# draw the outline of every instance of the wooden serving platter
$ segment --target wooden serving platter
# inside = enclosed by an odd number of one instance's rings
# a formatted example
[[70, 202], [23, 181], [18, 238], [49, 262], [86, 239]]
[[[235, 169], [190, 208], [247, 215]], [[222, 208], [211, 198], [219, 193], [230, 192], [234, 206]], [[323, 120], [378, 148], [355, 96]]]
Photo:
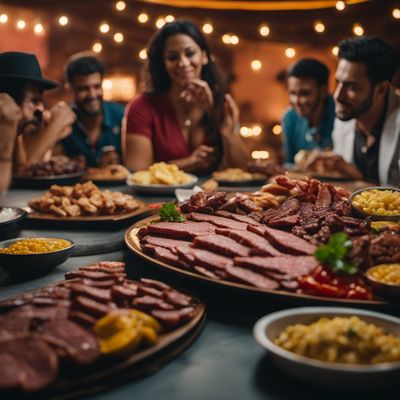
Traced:
[[141, 247], [138, 235], [138, 231], [149, 224], [159, 220], [159, 216], [151, 216], [137, 222], [126, 231], [125, 238], [125, 242], [130, 251], [154, 265], [160, 268], [186, 277], [196, 281], [219, 286], [222, 288], [228, 288], [249, 294], [258, 294], [277, 302], [284, 300], [301, 301], [305, 303], [323, 304], [330, 305], [334, 304], [343, 306], [374, 307], [382, 308], [396, 305], [384, 300], [362, 300], [327, 297], [291, 292], [286, 290], [275, 290], [263, 289], [241, 283], [231, 281], [214, 279], [201, 275], [194, 271], [181, 268], [161, 261], [144, 252]]
[[115, 223], [129, 223], [133, 219], [141, 215], [151, 211], [144, 202], [138, 200], [139, 207], [131, 212], [127, 212], [123, 213], [107, 215], [83, 216], [72, 217], [72, 216], [63, 217], [52, 214], [46, 213], [41, 213], [28, 208], [28, 213], [27, 218], [32, 221], [40, 222], [44, 222], [44, 221], [57, 224], [71, 223], [80, 225], [100, 223], [109, 225]]
[[[40, 399], [47, 400], [61, 400], [79, 397], [102, 391], [107, 390], [125, 381], [137, 378], [155, 372], [172, 359], [180, 354], [189, 347], [192, 342], [198, 337], [202, 330], [206, 317], [206, 313], [205, 306], [199, 302], [195, 309], [195, 316], [188, 322], [184, 325], [170, 332], [160, 335], [157, 344], [148, 348], [143, 349], [133, 354], [127, 358], [119, 358], [105, 357], [95, 364], [89, 366], [83, 370], [76, 371], [67, 377], [61, 377], [50, 387], [46, 390], [40, 392]], [[26, 392], [23, 397], [24, 399], [28, 398]]]

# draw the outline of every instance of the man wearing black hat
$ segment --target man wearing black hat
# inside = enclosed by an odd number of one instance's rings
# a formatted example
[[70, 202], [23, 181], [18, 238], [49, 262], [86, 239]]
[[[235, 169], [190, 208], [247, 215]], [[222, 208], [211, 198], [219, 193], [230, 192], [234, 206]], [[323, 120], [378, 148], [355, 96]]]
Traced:
[[44, 109], [43, 100], [43, 92], [58, 86], [56, 82], [43, 78], [39, 64], [35, 55], [21, 52], [5, 52], [0, 55], [0, 93], [7, 93], [20, 108], [21, 116], [18, 123], [17, 134], [24, 136], [17, 140], [17, 146], [22, 146], [26, 159], [18, 161], [29, 165], [42, 161], [47, 151], [52, 149], [58, 141], [70, 134], [72, 125], [75, 119], [75, 115], [65, 102], [60, 102], [56, 104], [48, 111]]

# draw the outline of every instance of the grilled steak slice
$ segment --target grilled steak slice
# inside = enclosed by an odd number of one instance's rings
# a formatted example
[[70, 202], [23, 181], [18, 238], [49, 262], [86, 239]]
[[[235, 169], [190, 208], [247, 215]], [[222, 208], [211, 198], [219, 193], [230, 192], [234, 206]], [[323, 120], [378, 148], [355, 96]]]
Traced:
[[[210, 251], [201, 249], [194, 248], [186, 249], [185, 247], [186, 255], [191, 257], [193, 264], [191, 265], [198, 265], [209, 269], [216, 273], [223, 272], [228, 265], [232, 265], [233, 261], [229, 258], [214, 253]], [[180, 254], [181, 249], [178, 248], [178, 254]]]
[[105, 315], [111, 312], [113, 308], [108, 305], [102, 304], [94, 300], [81, 296], [77, 296], [72, 302], [71, 309], [75, 310], [79, 310], [89, 314], [96, 318], [100, 318]]
[[58, 358], [56, 354], [44, 340], [39, 337], [31, 335], [7, 340], [0, 342], [0, 389], [15, 389], [20, 388], [26, 391], [31, 392], [39, 390], [44, 388], [54, 381], [58, 372]]
[[266, 289], [276, 289], [279, 287], [279, 283], [253, 271], [232, 265], [233, 266], [227, 266], [226, 271], [229, 276], [234, 279], [251, 285], [259, 288]]
[[[154, 253], [156, 258], [162, 261], [176, 266], [185, 268], [185, 269], [189, 268], [188, 264], [183, 260], [173, 253], [168, 249], [162, 247], [154, 246]], [[189, 248], [185, 246], [184, 245], [183, 249]]]
[[191, 242], [182, 240], [171, 239], [167, 238], [148, 235], [141, 240], [141, 243], [154, 246], [162, 247], [170, 250], [174, 253], [175, 248], [179, 246], [191, 246]]
[[228, 256], [248, 256], [250, 251], [248, 247], [244, 246], [232, 239], [228, 237], [222, 235], [214, 234], [215, 235], [204, 236], [195, 238], [193, 243], [195, 247], [199, 248], [203, 248], [208, 250], [215, 251], [216, 253]]
[[213, 279], [218, 279], [218, 280], [222, 279], [221, 277], [211, 270], [207, 268], [200, 266], [193, 266], [193, 269], [201, 275]]
[[214, 215], [196, 213], [192, 213], [187, 217], [193, 221], [202, 222], [207, 222], [221, 228], [225, 228], [239, 230], [247, 230], [247, 223], [241, 222], [226, 218]]
[[113, 268], [101, 266], [99, 265], [90, 265], [88, 266], [81, 267], [80, 266], [79, 271], [87, 271], [102, 272], [113, 275], [113, 274], [120, 273], [118, 274], [126, 272], [124, 267], [113, 267]]
[[168, 285], [160, 281], [155, 280], [146, 278], [141, 278], [140, 281], [140, 283], [144, 284], [147, 286], [153, 287], [160, 290], [170, 289], [172, 288]]
[[136, 283], [132, 282], [124, 282], [123, 284], [115, 285], [111, 288], [111, 295], [113, 299], [114, 300], [118, 303], [120, 301], [131, 301], [137, 296], [138, 290], [138, 286]]
[[165, 236], [172, 238], [187, 239], [191, 239], [197, 236], [206, 235], [210, 234], [215, 232], [215, 226], [206, 222], [202, 223], [198, 223], [190, 221], [183, 222], [161, 222], [148, 225], [148, 230], [150, 234], [153, 234]]
[[291, 280], [304, 275], [308, 274], [317, 267], [319, 263], [311, 256], [283, 256], [281, 257], [238, 257], [234, 259], [234, 264], [240, 266], [258, 270], [266, 273], [270, 272], [274, 273], [274, 278], [281, 280]]
[[246, 215], [244, 215], [233, 213], [226, 211], [217, 211], [216, 210], [215, 215], [223, 217], [248, 224], [257, 226], [260, 225], [258, 222], [251, 218]]
[[69, 310], [69, 302], [64, 304], [59, 304], [56, 306], [51, 306], [45, 307], [41, 306], [39, 307], [32, 305], [27, 305], [19, 307], [7, 313], [7, 318], [15, 319], [16, 318], [27, 318], [31, 320], [38, 320], [43, 321], [57, 319], [67, 319]]
[[263, 236], [267, 238], [274, 246], [283, 251], [295, 255], [313, 255], [316, 249], [316, 246], [290, 233], [283, 231], [267, 227], [259, 227], [249, 226], [249, 230], [253, 232]]
[[264, 238], [254, 233], [247, 231], [242, 231], [223, 229], [217, 229], [215, 233], [229, 237], [235, 240], [239, 243], [247, 246], [251, 248], [250, 253], [252, 255], [260, 255], [279, 256], [284, 255], [275, 248]]
[[110, 274], [110, 273], [95, 271], [91, 271], [80, 270], [76, 271], [66, 272], [65, 277], [66, 279], [77, 278], [81, 278], [85, 279], [86, 278], [94, 280], [98, 280], [103, 281], [112, 279], [117, 280], [122, 280], [128, 276], [124, 273], [114, 273]]
[[81, 365], [92, 363], [99, 355], [99, 350], [96, 337], [92, 332], [69, 320], [63, 321], [48, 321], [40, 327], [40, 332], [49, 337], [54, 337], [58, 343], [62, 343], [62, 351], [66, 353], [68, 358], [69, 358]]
[[163, 291], [163, 297], [166, 302], [173, 305], [177, 307], [186, 307], [191, 305], [192, 301], [191, 297], [184, 295], [184, 294], [172, 289], [168, 290]]
[[186, 321], [191, 319], [194, 315], [195, 309], [194, 307], [187, 307], [177, 310], [166, 311], [160, 310], [154, 310], [149, 313], [156, 318], [164, 327], [168, 328], [172, 328]]
[[138, 294], [141, 295], [148, 295], [160, 298], [163, 296], [163, 291], [161, 291], [157, 289], [143, 285], [138, 285]]
[[142, 310], [148, 311], [155, 310], [173, 310], [174, 306], [166, 302], [162, 299], [150, 296], [151, 295], [145, 295], [147, 296], [137, 297], [135, 298], [132, 303], [134, 306]]
[[111, 299], [111, 294], [109, 289], [104, 289], [93, 287], [87, 286], [83, 284], [79, 283], [75, 283], [70, 286], [71, 294], [71, 298], [75, 297], [79, 295], [93, 299], [102, 303], [108, 303]]
[[8, 317], [7, 315], [0, 315], [0, 341], [4, 338], [8, 338], [17, 334], [29, 333], [30, 322], [32, 320], [28, 317], [20, 317], [16, 316], [12, 317]]
[[81, 311], [73, 310], [71, 310], [69, 314], [69, 319], [77, 323], [86, 327], [90, 328], [97, 322], [97, 318], [93, 317], [93, 316], [88, 314]]

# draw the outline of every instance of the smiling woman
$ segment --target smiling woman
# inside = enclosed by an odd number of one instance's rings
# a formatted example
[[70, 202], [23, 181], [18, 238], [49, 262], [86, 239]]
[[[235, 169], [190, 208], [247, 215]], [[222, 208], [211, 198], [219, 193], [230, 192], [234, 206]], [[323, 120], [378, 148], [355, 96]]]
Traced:
[[148, 50], [148, 68], [149, 78], [146, 92], [131, 102], [126, 109], [126, 164], [133, 170], [147, 169], [153, 162], [166, 161], [174, 164], [188, 172], [201, 173], [208, 172], [218, 167], [221, 163], [231, 166], [243, 166], [249, 158], [248, 153], [237, 131], [238, 123], [238, 108], [229, 94], [225, 94], [213, 62], [208, 45], [198, 28], [192, 22], [179, 20], [167, 24], [152, 38]]

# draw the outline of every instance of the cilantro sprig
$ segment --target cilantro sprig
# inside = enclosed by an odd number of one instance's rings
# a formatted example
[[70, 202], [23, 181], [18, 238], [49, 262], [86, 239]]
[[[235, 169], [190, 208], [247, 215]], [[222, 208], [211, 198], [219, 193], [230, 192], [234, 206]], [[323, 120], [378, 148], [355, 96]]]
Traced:
[[186, 219], [179, 211], [174, 203], [165, 203], [161, 208], [159, 214], [161, 221], [174, 222], [184, 222]]
[[352, 248], [352, 242], [347, 234], [343, 232], [339, 232], [331, 235], [326, 245], [322, 245], [318, 247], [314, 254], [315, 258], [321, 263], [330, 267], [333, 272], [353, 275], [358, 272], [358, 267], [353, 262], [345, 260], [348, 253]]

